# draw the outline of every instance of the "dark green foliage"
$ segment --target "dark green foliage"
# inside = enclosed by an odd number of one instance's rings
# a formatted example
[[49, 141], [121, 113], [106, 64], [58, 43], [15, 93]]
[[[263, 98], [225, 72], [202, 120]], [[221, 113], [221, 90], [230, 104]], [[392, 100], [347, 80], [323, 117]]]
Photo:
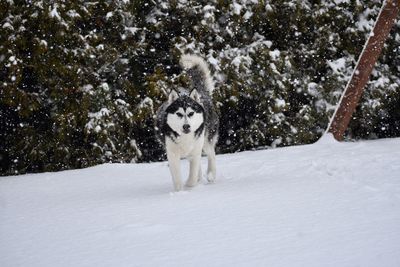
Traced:
[[[0, 6], [0, 105], [1, 141], [0, 146], [1, 174], [9, 174], [79, 168], [106, 162], [140, 162], [164, 159], [163, 149], [154, 137], [153, 115], [172, 87], [186, 86], [187, 80], [177, 65], [180, 54], [189, 52], [203, 55], [210, 64], [216, 83], [214, 98], [221, 118], [219, 152], [232, 152], [251, 149], [311, 143], [317, 140], [325, 128], [378, 13], [381, 1], [305, 1], [189, 1], [185, 0], [163, 1], [1, 1]], [[399, 92], [400, 77], [399, 60], [400, 35], [397, 23], [376, 67], [350, 128], [347, 138], [393, 137], [400, 135]]]

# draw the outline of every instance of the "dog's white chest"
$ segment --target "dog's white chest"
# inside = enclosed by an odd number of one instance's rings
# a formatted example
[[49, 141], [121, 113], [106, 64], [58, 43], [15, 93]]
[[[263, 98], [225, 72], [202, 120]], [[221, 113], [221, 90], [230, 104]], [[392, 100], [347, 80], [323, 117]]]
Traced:
[[167, 153], [171, 152], [175, 154], [180, 155], [181, 159], [192, 155], [192, 153], [198, 153], [199, 149], [201, 151], [204, 144], [204, 134], [202, 134], [198, 137], [195, 137], [193, 132], [192, 134], [188, 134], [182, 135], [175, 139], [174, 141], [169, 138], [166, 138], [166, 145]]

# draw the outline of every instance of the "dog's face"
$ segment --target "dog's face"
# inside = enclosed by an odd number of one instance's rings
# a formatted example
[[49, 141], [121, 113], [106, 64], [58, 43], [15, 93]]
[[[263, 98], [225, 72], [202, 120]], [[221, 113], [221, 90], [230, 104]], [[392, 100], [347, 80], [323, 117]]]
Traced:
[[170, 92], [168, 103], [170, 104], [166, 110], [167, 114], [167, 123], [171, 129], [180, 135], [187, 134], [194, 132], [204, 123], [204, 111], [203, 107], [201, 103], [200, 96], [196, 90], [193, 90], [189, 96], [180, 96], [174, 91]]

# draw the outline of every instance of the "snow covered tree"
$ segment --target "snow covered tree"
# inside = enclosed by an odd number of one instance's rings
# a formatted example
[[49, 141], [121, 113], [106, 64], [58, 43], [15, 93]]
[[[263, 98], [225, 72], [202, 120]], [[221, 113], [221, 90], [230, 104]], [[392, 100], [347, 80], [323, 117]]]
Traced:
[[[134, 117], [130, 106], [139, 102], [140, 88], [135, 87], [131, 80], [136, 81], [136, 77], [132, 77], [129, 67], [130, 52], [134, 51], [137, 44], [134, 37], [135, 29], [130, 27], [130, 20], [125, 19], [124, 4], [116, 5], [109, 1], [93, 2], [78, 2], [66, 3], [58, 0], [51, 4], [43, 1], [37, 1], [32, 3], [4, 3], [1, 10], [5, 10], [1, 31], [2, 44], [0, 48], [1, 59], [5, 64], [1, 70], [2, 76], [6, 78], [1, 87], [1, 106], [5, 128], [2, 132], [6, 141], [2, 156], [4, 160], [3, 170], [10, 173], [32, 171], [55, 170], [89, 166], [100, 162], [117, 161], [129, 162], [138, 160], [141, 155], [134, 134]], [[122, 44], [121, 39], [130, 39]]]
[[[1, 140], [6, 140], [0, 143], [1, 172], [5, 174], [78, 168], [105, 162], [135, 162], [159, 160], [163, 158], [163, 149], [155, 138], [153, 116], [171, 88], [184, 87], [188, 81], [177, 65], [181, 53], [194, 53], [204, 56], [212, 69], [216, 83], [214, 98], [220, 114], [220, 133], [219, 152], [233, 152], [242, 150], [310, 143], [318, 139], [323, 132], [345, 86], [381, 6], [381, 1], [325, 1], [256, 1], [244, 0], [222, 1], [165, 0], [143, 1], [57, 1], [1, 1], [0, 6], [0, 75], [2, 79], [0, 86]], [[347, 134], [347, 138], [370, 138], [400, 135], [398, 114], [400, 74], [398, 53], [400, 45], [399, 23], [397, 23], [377, 65]]]

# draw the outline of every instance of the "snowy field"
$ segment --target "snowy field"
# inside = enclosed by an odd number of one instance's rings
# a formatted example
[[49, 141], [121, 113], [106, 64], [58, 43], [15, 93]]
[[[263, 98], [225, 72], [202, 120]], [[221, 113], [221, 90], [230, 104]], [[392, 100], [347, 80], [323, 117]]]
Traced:
[[[400, 139], [393, 139], [348, 143], [338, 143], [328, 138], [311, 145], [217, 156], [218, 179], [216, 184], [202, 183], [194, 189], [172, 194], [172, 184], [166, 162], [149, 164], [110, 164], [79, 170], [0, 178], [0, 267], [27, 266], [257, 266], [357, 266], [400, 267]], [[188, 164], [184, 162], [182, 171], [187, 172]], [[203, 158], [203, 169], [206, 162]]]

